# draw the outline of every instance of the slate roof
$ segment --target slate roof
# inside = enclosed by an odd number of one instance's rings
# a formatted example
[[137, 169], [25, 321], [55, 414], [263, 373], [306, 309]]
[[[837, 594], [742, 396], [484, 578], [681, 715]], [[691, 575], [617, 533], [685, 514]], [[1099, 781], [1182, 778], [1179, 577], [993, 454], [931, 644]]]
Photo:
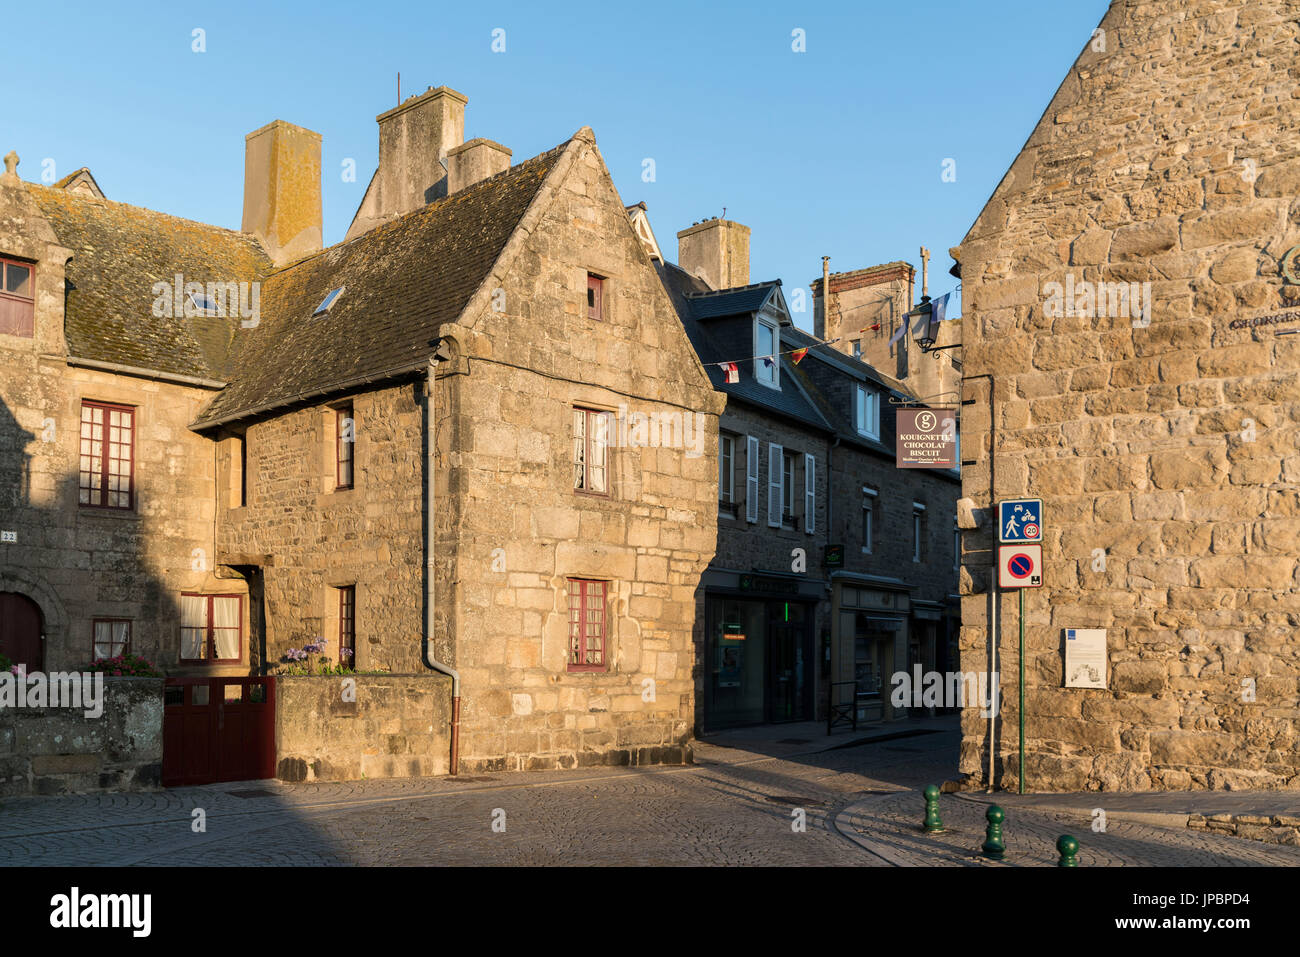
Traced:
[[[196, 430], [282, 406], [355, 383], [399, 374], [427, 361], [438, 325], [455, 320], [484, 280], [567, 143], [441, 200], [427, 205], [272, 274], [262, 286], [261, 323], [241, 336], [236, 359], [238, 372], [193, 425]], [[326, 314], [312, 316], [327, 293], [340, 285], [345, 289]]]
[[726, 290], [687, 294], [688, 304], [692, 317], [698, 320], [706, 320], [710, 318], [751, 314], [761, 308], [771, 294], [773, 287], [781, 285], [779, 279]]
[[[779, 280], [700, 295], [708, 287], [673, 264], [664, 264], [659, 271], [691, 343], [705, 368], [714, 389], [738, 400], [793, 419], [823, 432], [833, 432], [832, 428], [789, 373], [792, 364], [787, 356], [779, 357], [782, 367], [779, 391], [760, 384], [753, 377], [751, 317], [780, 285]], [[740, 381], [727, 384], [722, 367], [710, 363], [740, 360]], [[705, 322], [695, 313], [699, 306]]]
[[229, 374], [229, 353], [239, 322], [231, 319], [154, 317], [154, 282], [172, 285], [178, 272], [189, 282], [257, 281], [270, 272], [271, 264], [258, 242], [248, 235], [62, 189], [28, 182], [28, 189], [62, 245], [74, 251], [66, 272], [72, 286], [67, 294], [65, 329], [69, 356], [186, 376], [222, 380]]

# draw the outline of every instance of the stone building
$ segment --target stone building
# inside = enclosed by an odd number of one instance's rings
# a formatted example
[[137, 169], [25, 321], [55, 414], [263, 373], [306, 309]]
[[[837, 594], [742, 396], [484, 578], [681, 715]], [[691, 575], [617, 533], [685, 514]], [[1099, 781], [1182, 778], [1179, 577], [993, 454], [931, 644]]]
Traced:
[[[846, 272], [827, 274], [809, 283], [814, 301], [814, 334], [821, 339], [831, 340], [836, 350], [859, 359], [902, 383], [911, 394], [934, 405], [955, 403], [960, 393], [961, 362], [956, 348], [961, 342], [961, 319], [934, 323], [935, 349], [924, 352], [912, 334], [917, 322], [907, 317], [914, 304], [915, 271], [909, 263], [898, 261]], [[926, 265], [923, 261], [923, 295], [928, 295]], [[909, 322], [913, 329], [902, 330]], [[928, 249], [921, 254], [928, 258]]]
[[[969, 785], [1014, 786], [1019, 770], [1016, 602], [992, 586], [993, 501], [1024, 496], [1044, 499], [1044, 585], [1025, 595], [1025, 784], [1030, 790], [1290, 787], [1300, 783], [1300, 647], [1296, 642], [1300, 544], [1300, 340], [1290, 335], [1300, 328], [1300, 112], [1295, 108], [1300, 25], [1292, 0], [1235, 0], [1191, 5], [1175, 0], [1115, 0], [1080, 54], [1019, 154], [957, 250], [965, 297], [963, 453], [963, 491], [974, 508], [964, 542], [961, 655], [965, 668], [1002, 672], [1003, 705], [996, 725], [973, 708], [963, 714], [961, 766]], [[1063, 659], [1069, 629], [1105, 629], [1105, 687], [1066, 687]]]
[[[702, 731], [740, 724], [825, 718], [834, 680], [837, 704], [853, 702], [863, 720], [904, 716], [889, 701], [892, 675], [915, 664], [944, 670], [955, 661], [957, 568], [955, 538], [956, 472], [895, 468], [894, 441], [895, 405], [915, 398], [898, 382], [795, 328], [778, 281], [749, 284], [749, 229], [737, 223], [713, 218], [679, 232], [678, 264], [658, 260], [659, 271], [713, 385], [727, 400], [719, 425], [717, 550], [700, 586], [696, 616], [696, 721]], [[628, 208], [648, 249], [658, 249], [640, 206]], [[730, 381], [723, 362], [736, 365]]]
[[[379, 116], [380, 164], [344, 243], [321, 249], [320, 136], [279, 120], [247, 136], [242, 234], [201, 226], [78, 192], [21, 183], [11, 169], [0, 186], [0, 255], [35, 287], [34, 309], [0, 302], [0, 346], [7, 366], [0, 467], [31, 482], [8, 491], [3, 528], [17, 527], [19, 541], [4, 545], [1, 591], [37, 605], [45, 624], [46, 662], [83, 663], [89, 657], [92, 622], [126, 622], [131, 650], [154, 657], [172, 674], [266, 674], [297, 648], [323, 637], [331, 655], [361, 672], [425, 675], [455, 687], [451, 720], [460, 769], [548, 768], [689, 761], [695, 588], [715, 546], [716, 417], [724, 401], [713, 392], [642, 243], [637, 239], [589, 129], [527, 162], [510, 167], [510, 151], [487, 139], [462, 143], [465, 97], [443, 87], [424, 93]], [[84, 477], [77, 506], [77, 441], [87, 414], [112, 414], [116, 445], [82, 472], [99, 470], [104, 488]], [[448, 768], [399, 740], [410, 716], [374, 719], [389, 748], [409, 756], [412, 772]], [[255, 298], [234, 320], [213, 298], [247, 282]], [[440, 705], [416, 728], [412, 740], [444, 741], [428, 725], [445, 721]], [[362, 766], [316, 766], [316, 773], [358, 775]], [[84, 489], [113, 500], [92, 512]]]
[[[106, 200], [85, 170], [52, 187], [23, 182], [16, 173], [18, 158], [11, 153], [0, 186], [0, 254], [6, 274], [0, 305], [0, 523], [7, 540], [0, 543], [0, 651], [34, 671], [74, 669], [128, 649], [182, 672], [190, 668], [180, 649], [180, 605], [243, 590], [238, 583], [223, 580], [216, 562], [213, 450], [210, 442], [188, 428], [224, 383], [238, 321], [186, 314], [187, 293], [174, 285], [176, 274], [201, 281], [256, 281], [271, 270], [270, 259], [253, 237]], [[222, 605], [247, 633], [247, 604], [236, 600]]]

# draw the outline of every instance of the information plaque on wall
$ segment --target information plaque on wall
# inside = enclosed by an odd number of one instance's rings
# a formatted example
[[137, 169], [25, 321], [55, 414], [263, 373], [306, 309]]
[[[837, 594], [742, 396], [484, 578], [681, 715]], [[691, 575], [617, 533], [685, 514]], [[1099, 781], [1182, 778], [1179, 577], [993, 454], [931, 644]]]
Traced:
[[1064, 670], [1065, 688], [1107, 688], [1107, 664], [1106, 630], [1102, 629], [1066, 629], [1064, 645], [1065, 666]]

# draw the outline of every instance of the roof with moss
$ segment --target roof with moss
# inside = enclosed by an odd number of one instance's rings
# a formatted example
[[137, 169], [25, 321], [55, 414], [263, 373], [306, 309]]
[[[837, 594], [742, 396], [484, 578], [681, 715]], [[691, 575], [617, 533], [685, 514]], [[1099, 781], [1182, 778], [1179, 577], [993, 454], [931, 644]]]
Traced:
[[[199, 430], [412, 371], [429, 360], [438, 326], [457, 319], [487, 276], [568, 142], [554, 149], [278, 271], [263, 283], [260, 324], [240, 335], [235, 363], [237, 372], [193, 426]], [[324, 313], [316, 313], [328, 293], [339, 287], [343, 290]]]
[[239, 322], [221, 318], [155, 315], [156, 282], [172, 287], [179, 273], [185, 282], [255, 282], [269, 274], [272, 265], [259, 243], [248, 235], [65, 189], [28, 183], [31, 194], [61, 243], [74, 253], [67, 267], [65, 331], [69, 356], [177, 375], [224, 380], [230, 372], [230, 355]]

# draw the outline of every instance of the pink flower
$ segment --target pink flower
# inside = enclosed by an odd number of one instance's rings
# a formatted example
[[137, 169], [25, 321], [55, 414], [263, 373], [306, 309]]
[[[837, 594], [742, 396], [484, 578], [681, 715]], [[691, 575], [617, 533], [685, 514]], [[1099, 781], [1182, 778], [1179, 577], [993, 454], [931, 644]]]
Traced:
[[116, 676], [121, 676], [122, 674], [121, 670], [116, 670], [112, 673]]

